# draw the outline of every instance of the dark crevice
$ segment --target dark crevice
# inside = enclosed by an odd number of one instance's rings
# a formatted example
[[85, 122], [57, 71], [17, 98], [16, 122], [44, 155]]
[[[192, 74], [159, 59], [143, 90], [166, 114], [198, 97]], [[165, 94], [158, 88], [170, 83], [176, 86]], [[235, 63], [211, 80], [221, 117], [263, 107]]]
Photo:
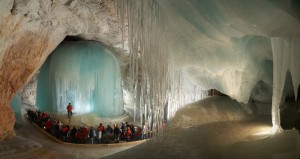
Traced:
[[78, 36], [66, 36], [64, 40], [62, 41], [79, 41], [86, 40]]
[[14, 1], [13, 5], [10, 11], [12, 15], [16, 15], [17, 11], [17, 4], [15, 0]]
[[63, 5], [69, 6], [74, 0], [70, 0], [68, 1]]

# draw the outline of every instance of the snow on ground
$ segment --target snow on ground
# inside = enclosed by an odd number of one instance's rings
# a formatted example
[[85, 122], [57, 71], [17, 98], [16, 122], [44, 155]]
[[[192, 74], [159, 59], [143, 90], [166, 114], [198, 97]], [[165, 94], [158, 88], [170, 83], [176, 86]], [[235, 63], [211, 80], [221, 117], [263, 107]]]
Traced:
[[[217, 105], [218, 100], [214, 103], [209, 103], [215, 100], [205, 101], [206, 102], [198, 102], [179, 110], [173, 120], [169, 121], [163, 133], [145, 142], [111, 146], [97, 145], [86, 145], [82, 146], [76, 145], [62, 144], [52, 140], [28, 122], [26, 122], [22, 125], [18, 124], [16, 126], [17, 139], [5, 141], [0, 145], [0, 158], [4, 159], [23, 158], [21, 159], [34, 158], [48, 159], [61, 158], [74, 158], [89, 159], [87, 158], [122, 159], [151, 159], [155, 158], [164, 159], [295, 159], [300, 157], [300, 136], [295, 129], [289, 130], [277, 135], [273, 135], [269, 134], [271, 130], [271, 116], [259, 116], [255, 118], [239, 118], [245, 115], [241, 115], [235, 121], [230, 117], [223, 121], [219, 120], [210, 120], [209, 123], [204, 123], [201, 118], [191, 115], [189, 119], [194, 123], [186, 127], [181, 124], [178, 125], [178, 119], [188, 115], [192, 111], [197, 112], [204, 111], [203, 107], [208, 107], [208, 104]], [[217, 117], [227, 108], [231, 110], [231, 106], [220, 106], [222, 111], [212, 113]], [[205, 116], [203, 120], [206, 120], [212, 116]], [[236, 111], [232, 116], [237, 116]], [[232, 115], [227, 113], [227, 117]], [[231, 102], [223, 102], [228, 104]]]

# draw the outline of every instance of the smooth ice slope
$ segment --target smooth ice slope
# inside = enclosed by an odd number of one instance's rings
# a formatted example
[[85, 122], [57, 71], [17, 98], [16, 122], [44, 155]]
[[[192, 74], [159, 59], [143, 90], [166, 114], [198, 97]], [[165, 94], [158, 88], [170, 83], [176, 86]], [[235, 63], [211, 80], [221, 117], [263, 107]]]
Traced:
[[120, 68], [118, 62], [112, 53], [96, 42], [63, 42], [49, 57], [41, 69], [38, 79], [37, 96], [37, 105], [40, 110], [44, 110], [52, 112], [66, 112], [66, 107], [70, 101], [73, 106], [73, 112], [81, 114], [86, 113], [94, 113], [102, 117], [116, 117], [122, 115], [124, 112], [123, 98], [120, 73]]

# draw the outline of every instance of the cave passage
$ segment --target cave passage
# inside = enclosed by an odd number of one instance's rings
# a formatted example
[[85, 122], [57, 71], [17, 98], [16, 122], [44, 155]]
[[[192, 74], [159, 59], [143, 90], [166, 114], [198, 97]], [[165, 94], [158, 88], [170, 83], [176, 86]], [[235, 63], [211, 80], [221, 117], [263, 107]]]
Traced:
[[66, 106], [71, 102], [73, 106], [73, 112], [76, 114], [94, 113], [99, 116], [113, 118], [124, 114], [123, 93], [121, 82], [120, 67], [117, 60], [113, 54], [99, 43], [91, 41], [66, 41], [61, 43], [47, 59], [41, 68], [38, 77], [36, 103], [39, 110], [50, 112], [66, 112]]

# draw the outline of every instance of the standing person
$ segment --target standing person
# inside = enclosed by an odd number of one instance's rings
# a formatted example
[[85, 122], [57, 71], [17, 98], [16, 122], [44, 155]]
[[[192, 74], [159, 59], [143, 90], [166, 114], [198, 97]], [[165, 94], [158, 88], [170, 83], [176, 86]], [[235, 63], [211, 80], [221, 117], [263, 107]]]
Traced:
[[67, 126], [68, 125], [64, 125], [62, 131], [62, 138], [64, 142], [66, 142], [68, 141], [67, 138], [68, 140], [67, 135], [69, 130]]
[[130, 126], [131, 134], [131, 140], [136, 140], [135, 135], [135, 127], [132, 123]]
[[90, 127], [89, 136], [91, 145], [92, 144], [94, 144], [94, 139], [96, 135], [96, 133], [94, 129], [92, 128], [94, 127]]
[[142, 124], [141, 138], [143, 140], [144, 140], [146, 136], [146, 132], [147, 132], [145, 123]]
[[98, 130], [98, 143], [99, 143], [103, 142], [101, 141], [102, 139], [102, 135], [104, 134], [105, 130], [105, 128], [102, 123], [100, 123], [97, 130]]
[[122, 122], [121, 126], [120, 139], [121, 140], [125, 140], [124, 134], [126, 129], [125, 124], [125, 122]]
[[84, 143], [86, 143], [88, 136], [88, 130], [86, 126], [83, 126], [82, 129], [83, 144]]
[[131, 141], [131, 137], [132, 133], [130, 127], [127, 127], [127, 128], [125, 132], [125, 137], [127, 142]]
[[76, 134], [76, 137], [77, 143], [82, 144], [83, 142], [82, 130], [83, 129], [79, 128]]
[[76, 140], [76, 135], [78, 130], [77, 130], [76, 126], [73, 126], [73, 128], [70, 133], [71, 138], [72, 142], [73, 143], [77, 143]]
[[119, 142], [120, 130], [119, 126], [117, 125], [119, 124], [114, 124], [114, 129], [113, 130], [114, 136], [114, 140], [117, 144]]
[[67, 107], [68, 116], [70, 117], [71, 114], [72, 116], [72, 110], [73, 108], [70, 102]]
[[51, 132], [53, 123], [52, 122], [50, 118], [49, 117], [45, 124], [45, 128], [48, 133], [53, 133]]

